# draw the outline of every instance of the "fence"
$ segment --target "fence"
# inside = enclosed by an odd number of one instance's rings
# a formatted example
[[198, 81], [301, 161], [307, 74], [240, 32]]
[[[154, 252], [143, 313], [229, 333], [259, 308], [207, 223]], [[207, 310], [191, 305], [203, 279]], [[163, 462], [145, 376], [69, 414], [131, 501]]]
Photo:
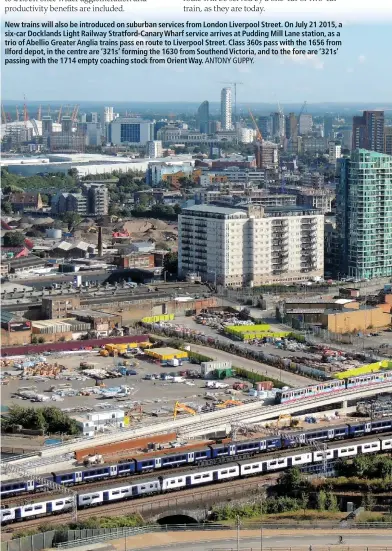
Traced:
[[[178, 531], [182, 532], [187, 531], [198, 532], [221, 531], [230, 530], [235, 532], [237, 528], [214, 523], [207, 524], [169, 525], [149, 525], [141, 527], [128, 528], [86, 529], [70, 530], [61, 534], [62, 538], [68, 540], [56, 544], [56, 534], [54, 530], [1, 543], [1, 551], [39, 551], [52, 547], [57, 547], [61, 549], [65, 549], [100, 543], [111, 540], [124, 538], [150, 533], [174, 532]], [[300, 529], [310, 531], [315, 529], [334, 530], [339, 533], [343, 530], [349, 530], [354, 532], [365, 529], [392, 529], [392, 523], [351, 523], [344, 526], [333, 522], [298, 523], [282, 524], [263, 523], [252, 521], [240, 521], [240, 530], [255, 530], [260, 531], [261, 525], [264, 531], [268, 529], [291, 530]], [[340, 546], [334, 545], [332, 548], [325, 546], [312, 546], [312, 551], [355, 551], [392, 551], [392, 547], [380, 546], [371, 547], [361, 546]], [[275, 548], [263, 546], [263, 551], [303, 551], [309, 551], [309, 547]], [[219, 548], [211, 548], [210, 551], [229, 551], [231, 547], [221, 547]], [[252, 549], [248, 548], [240, 548], [244, 551]]]

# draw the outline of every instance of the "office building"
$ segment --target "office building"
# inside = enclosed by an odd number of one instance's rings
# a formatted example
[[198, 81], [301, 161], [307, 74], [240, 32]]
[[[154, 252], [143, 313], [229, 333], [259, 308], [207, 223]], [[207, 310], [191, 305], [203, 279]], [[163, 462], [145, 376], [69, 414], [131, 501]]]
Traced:
[[231, 88], [223, 88], [221, 92], [221, 120], [222, 130], [232, 130], [232, 92]]
[[352, 149], [359, 149], [357, 148], [365, 149], [369, 151], [384, 152], [384, 125], [385, 123], [383, 111], [364, 111], [362, 116], [353, 116], [353, 124]]
[[352, 151], [351, 158], [341, 160], [340, 180], [338, 185], [336, 206], [337, 210], [337, 223], [340, 255], [341, 259], [340, 272], [355, 278], [364, 278], [387, 277], [392, 276], [392, 156], [362, 149]]
[[113, 120], [110, 125], [111, 144], [118, 145], [124, 144], [138, 146], [146, 146], [148, 141], [152, 141], [154, 134], [154, 123], [150, 121], [137, 118], [120, 117]]
[[208, 134], [209, 132], [209, 103], [208, 101], [204, 101], [199, 107], [197, 113], [197, 126], [200, 133], [204, 133]]
[[340, 159], [341, 155], [341, 145], [339, 142], [331, 141], [328, 144], [328, 159], [330, 164], [336, 166], [337, 164], [337, 160]]
[[239, 128], [237, 132], [238, 139], [240, 143], [251, 143], [254, 141], [255, 137], [255, 132], [253, 129], [249, 128]]
[[316, 211], [293, 206], [281, 207], [264, 207], [252, 205], [242, 208], [231, 208], [208, 205], [199, 205], [183, 209], [179, 218], [179, 271], [182, 277], [193, 272], [200, 275], [202, 279], [219, 285], [236, 287], [266, 284], [284, 281], [300, 281], [306, 278], [323, 275], [324, 249], [324, 217]]
[[384, 131], [384, 153], [390, 155], [392, 155], [392, 126], [385, 126]]
[[152, 158], [161, 158], [163, 154], [162, 141], [158, 140], [147, 141], [147, 157]]
[[276, 112], [271, 114], [272, 128], [272, 136], [273, 138], [277, 138], [279, 139], [285, 136], [285, 118], [283, 113], [281, 112]]
[[114, 112], [113, 107], [104, 107], [103, 109], [101, 121], [102, 125], [107, 125], [111, 123], [114, 119]]
[[340, 132], [341, 137], [342, 147], [344, 149], [351, 150], [352, 149], [353, 135], [352, 129], [345, 129]]
[[312, 131], [313, 125], [312, 115], [304, 113], [300, 115], [299, 120], [299, 133], [301, 136], [305, 136], [309, 135]]
[[213, 121], [209, 121], [208, 130], [208, 134], [214, 134], [222, 130], [222, 126], [221, 121], [215, 120], [211, 120]]

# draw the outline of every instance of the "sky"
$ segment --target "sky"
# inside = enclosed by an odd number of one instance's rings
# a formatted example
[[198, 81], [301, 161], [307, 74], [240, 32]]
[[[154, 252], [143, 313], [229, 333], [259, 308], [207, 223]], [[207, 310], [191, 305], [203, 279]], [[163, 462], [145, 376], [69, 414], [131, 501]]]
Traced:
[[[141, 66], [133, 65], [97, 66], [55, 65], [3, 66], [2, 95], [4, 100], [23, 100], [24, 95], [30, 101], [53, 101], [66, 99], [70, 101], [204, 101], [219, 101], [220, 90], [228, 80], [243, 82], [238, 88], [238, 102], [311, 102], [364, 102], [364, 109], [367, 102], [389, 102], [392, 97], [392, 72], [391, 67], [392, 33], [392, 20], [384, 9], [384, 0], [373, 0], [372, 4], [357, 0], [336, 0], [334, 15], [319, 10], [327, 4], [313, 3], [318, 17], [344, 21], [341, 38], [343, 45], [336, 56], [285, 57], [277, 56], [262, 56], [252, 65], [206, 65], [200, 66], [187, 65]], [[268, 13], [267, 20], [282, 20], [283, 4], [279, 3], [279, 9]], [[126, 20], [140, 20], [151, 11], [145, 7], [139, 14], [130, 13]], [[290, 6], [284, 14], [285, 18], [301, 18]], [[180, 0], [168, 0], [169, 8], [179, 4]], [[170, 20], [169, 13], [165, 13], [165, 21]], [[307, 18], [317, 15], [308, 11]], [[149, 6], [155, 5], [156, 0], [151, 0]], [[173, 19], [184, 19], [176, 16], [173, 11]]]

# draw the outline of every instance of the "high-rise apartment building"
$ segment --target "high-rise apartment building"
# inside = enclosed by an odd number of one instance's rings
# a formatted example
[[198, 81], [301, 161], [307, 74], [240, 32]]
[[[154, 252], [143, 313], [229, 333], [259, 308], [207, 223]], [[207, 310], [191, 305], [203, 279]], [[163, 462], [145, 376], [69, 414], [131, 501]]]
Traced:
[[270, 141], [264, 140], [255, 144], [256, 164], [257, 168], [261, 169], [268, 168], [277, 168], [279, 163], [278, 150], [278, 145]]
[[147, 142], [146, 153], [147, 153], [147, 157], [152, 158], [161, 158], [163, 154], [162, 141], [158, 140], [152, 140]]
[[390, 155], [392, 155], [392, 126], [385, 126], [384, 131], [384, 153]]
[[102, 112], [102, 116], [101, 121], [102, 125], [111, 123], [114, 119], [114, 111], [113, 107], [104, 107]]
[[392, 156], [362, 149], [353, 150], [350, 158], [341, 160], [340, 180], [337, 191], [337, 224], [341, 262], [340, 270], [349, 276], [360, 278], [386, 277], [392, 275]]
[[328, 159], [330, 164], [336, 166], [337, 164], [337, 160], [340, 159], [341, 155], [341, 150], [342, 148], [340, 142], [330, 141], [328, 144]]
[[302, 113], [299, 118], [299, 133], [302, 137], [303, 136], [309, 135], [312, 131], [313, 126], [313, 122], [312, 115], [310, 114]]
[[198, 205], [184, 209], [179, 217], [179, 271], [182, 276], [192, 273], [198, 273], [204, 281], [215, 282], [220, 285], [233, 287], [258, 285], [283, 281], [300, 281], [305, 278], [323, 275], [324, 249], [324, 216], [317, 211], [295, 206], [279, 207], [263, 207], [254, 205], [243, 208], [228, 208], [209, 205]]
[[232, 92], [231, 88], [223, 88], [221, 92], [221, 118], [222, 130], [232, 130]]
[[353, 116], [353, 125], [352, 148], [355, 149], [361, 148], [369, 151], [384, 152], [384, 130], [385, 120], [383, 111], [364, 111], [362, 116]]
[[209, 103], [208, 101], [204, 101], [199, 107], [197, 113], [197, 125], [200, 132], [203, 133], [208, 134], [209, 132]]

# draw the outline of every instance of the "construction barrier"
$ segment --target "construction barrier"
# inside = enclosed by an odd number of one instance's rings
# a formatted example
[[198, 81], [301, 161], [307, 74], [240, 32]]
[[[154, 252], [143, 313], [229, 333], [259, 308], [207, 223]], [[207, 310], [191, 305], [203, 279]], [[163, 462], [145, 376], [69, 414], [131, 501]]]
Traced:
[[141, 320], [144, 323], [157, 323], [163, 321], [170, 321], [174, 320], [175, 316], [174, 314], [161, 314], [163, 315], [159, 315], [150, 317], [146, 317]]
[[384, 360], [370, 364], [365, 365], [357, 368], [353, 368], [349, 370], [342, 372], [334, 374], [334, 378], [338, 379], [342, 379], [369, 373], [374, 372], [381, 370], [392, 369], [392, 360]]

